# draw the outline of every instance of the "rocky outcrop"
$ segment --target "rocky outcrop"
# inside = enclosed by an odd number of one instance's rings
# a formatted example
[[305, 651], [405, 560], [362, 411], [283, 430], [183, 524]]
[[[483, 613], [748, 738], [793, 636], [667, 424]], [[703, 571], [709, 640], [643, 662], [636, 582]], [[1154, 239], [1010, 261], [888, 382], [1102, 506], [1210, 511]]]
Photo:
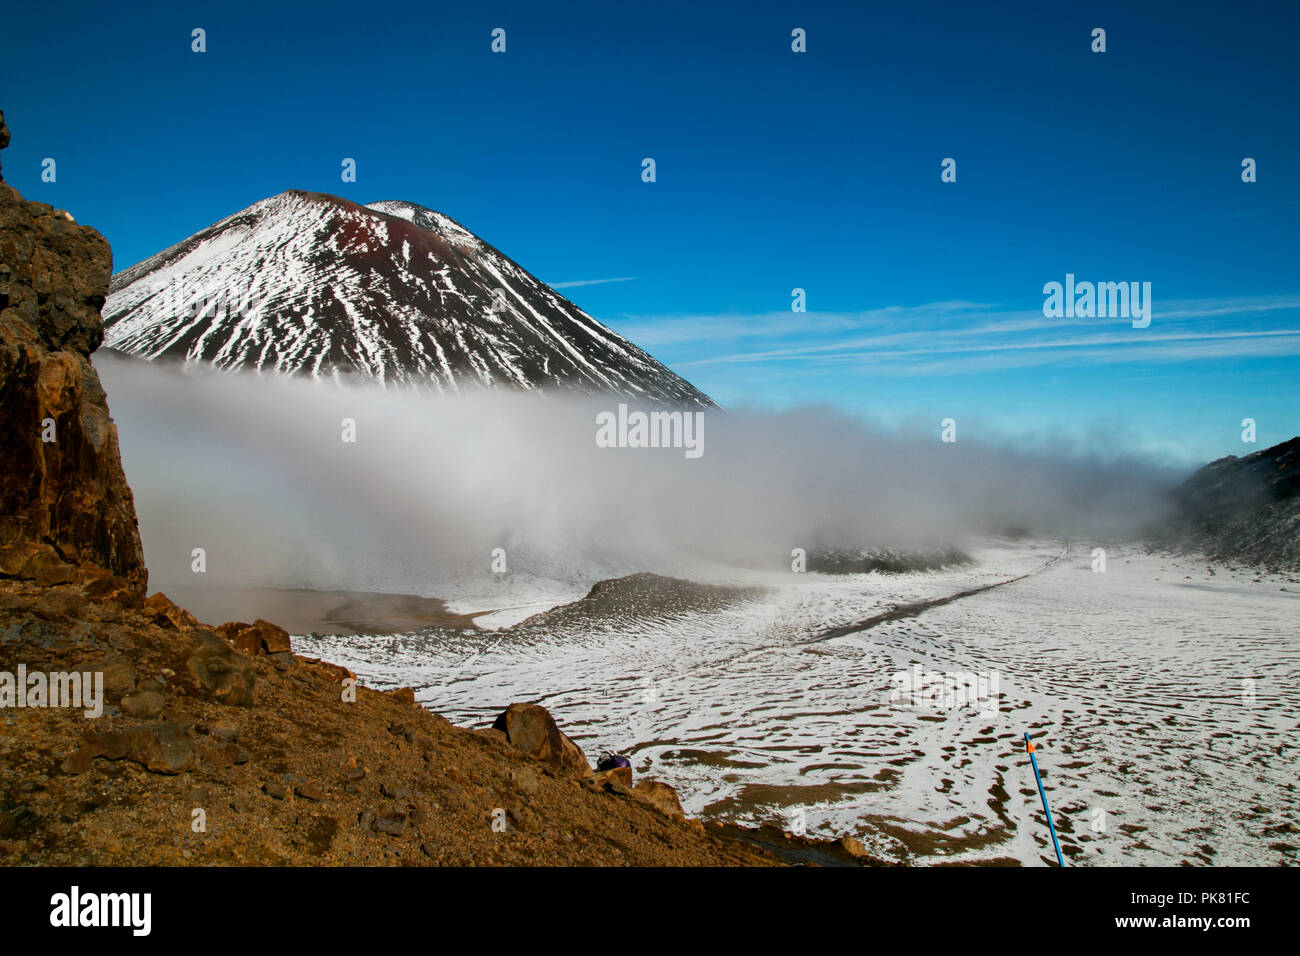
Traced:
[[603, 791], [630, 797], [647, 804], [670, 818], [685, 820], [686, 815], [675, 790], [668, 784], [648, 779], [633, 783], [633, 769], [629, 766], [601, 766], [606, 768], [593, 773], [581, 748], [560, 731], [554, 719], [544, 707], [535, 704], [513, 703], [493, 723], [493, 730], [500, 731], [514, 747], [537, 759], [550, 764], [563, 773], [586, 778], [586, 786], [595, 791]]
[[591, 775], [591, 768], [584, 753], [578, 745], [560, 731], [555, 721], [545, 708], [535, 704], [513, 703], [494, 722], [493, 729], [502, 732], [514, 747], [563, 771], [584, 776]]
[[941, 569], [971, 564], [971, 557], [957, 548], [941, 548], [917, 549], [884, 548], [856, 549], [815, 548], [809, 551], [807, 558], [807, 571], [831, 574], [852, 574], [867, 573], [900, 574]]
[[[32, 580], [43, 586], [76, 582], [119, 591], [124, 599], [144, 597], [146, 573], [132, 497], [120, 461], [117, 434], [102, 387], [88, 356], [102, 341], [101, 307], [105, 300], [112, 263], [109, 245], [94, 229], [77, 225], [70, 215], [43, 203], [28, 202], [0, 179], [0, 442], [5, 453], [0, 458], [0, 576]], [[0, 148], [10, 138], [0, 112]]]
[[[209, 628], [190, 626], [164, 606], [126, 608], [114, 601], [85, 601], [64, 615], [43, 603], [47, 596], [83, 591], [74, 584], [43, 588], [28, 580], [0, 580], [0, 672], [91, 672], [103, 676], [102, 715], [88, 720], [83, 707], [5, 707], [0, 715], [0, 865], [446, 865], [553, 866], [762, 865], [776, 862], [760, 848], [727, 839], [659, 811], [626, 787], [627, 767], [607, 789], [591, 786], [591, 778], [536, 759], [557, 743], [549, 722], [536, 712], [514, 713], [515, 741], [528, 743], [528, 730], [543, 726], [545, 739], [528, 754], [500, 732], [456, 727], [403, 696], [356, 685], [344, 670], [289, 653], [287, 665], [271, 653], [241, 654]], [[207, 827], [192, 827], [199, 810]]]

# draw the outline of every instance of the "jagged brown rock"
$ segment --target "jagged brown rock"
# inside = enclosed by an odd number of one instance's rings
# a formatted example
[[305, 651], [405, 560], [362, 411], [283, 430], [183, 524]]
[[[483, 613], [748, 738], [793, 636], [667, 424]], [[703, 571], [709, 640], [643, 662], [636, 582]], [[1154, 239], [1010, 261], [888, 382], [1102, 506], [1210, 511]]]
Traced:
[[518, 749], [565, 772], [589, 777], [592, 771], [585, 755], [580, 747], [560, 731], [554, 719], [545, 708], [535, 704], [513, 703], [494, 722], [493, 729], [505, 734], [507, 740]]
[[[269, 654], [241, 655], [209, 629], [165, 627], [142, 609], [89, 600], [85, 614], [90, 625], [77, 640], [52, 648], [38, 641], [45, 626], [34, 609], [44, 590], [31, 581], [0, 581], [0, 670], [104, 667], [112, 680], [103, 717], [88, 721], [79, 710], [57, 708], [0, 710], [0, 811], [8, 815], [10, 833], [0, 836], [0, 864], [38, 865], [770, 865], [775, 860], [745, 844], [706, 833], [631, 796], [577, 786], [582, 777], [521, 751], [497, 731], [457, 727], [418, 705], [360, 685], [345, 695], [346, 671], [294, 654], [294, 667], [282, 671]], [[215, 698], [186, 667], [198, 644], [242, 665], [255, 680], [256, 705], [240, 708]], [[159, 692], [166, 702], [157, 717], [133, 717], [119, 701]], [[205, 810], [206, 831], [191, 829], [191, 813]], [[510, 823], [503, 832], [492, 828], [498, 808]]]
[[74, 775], [88, 773], [95, 758], [103, 758], [113, 761], [126, 758], [155, 773], [175, 775], [191, 768], [195, 758], [194, 747], [182, 728], [168, 722], [131, 727], [124, 730], [104, 733], [92, 732], [85, 735], [81, 747], [62, 764], [62, 771]]
[[653, 806], [661, 812], [670, 817], [685, 819], [685, 814], [675, 790], [669, 785], [655, 780], [641, 780], [632, 789], [633, 795], [638, 797]]
[[215, 629], [219, 634], [231, 643], [233, 647], [243, 653], [250, 655], [260, 653], [275, 654], [291, 651], [291, 637], [285, 629], [259, 618], [252, 625], [241, 622], [227, 622]]
[[257, 674], [250, 660], [237, 652], [217, 633], [205, 628], [197, 628], [190, 632], [193, 652], [186, 662], [186, 669], [197, 681], [206, 695], [216, 702], [232, 706], [251, 707], [256, 703]]
[[598, 787], [608, 787], [612, 789], [619, 787], [629, 792], [633, 786], [633, 770], [629, 767], [616, 767], [611, 769], [597, 772], [593, 775], [592, 782]]
[[198, 626], [198, 621], [187, 611], [177, 606], [163, 592], [158, 592], [148, 598], [144, 603], [143, 611], [159, 626], [180, 629]]
[[[110, 416], [104, 391], [88, 356], [102, 341], [101, 307], [106, 297], [112, 262], [109, 244], [93, 229], [77, 225], [45, 203], [27, 202], [0, 178], [0, 438], [5, 452], [0, 461], [0, 574], [43, 584], [102, 581], [108, 574], [125, 582], [123, 597], [144, 597], [147, 578], [132, 496], [121, 465], [116, 428]], [[9, 135], [0, 113], [0, 147], [8, 143]]]

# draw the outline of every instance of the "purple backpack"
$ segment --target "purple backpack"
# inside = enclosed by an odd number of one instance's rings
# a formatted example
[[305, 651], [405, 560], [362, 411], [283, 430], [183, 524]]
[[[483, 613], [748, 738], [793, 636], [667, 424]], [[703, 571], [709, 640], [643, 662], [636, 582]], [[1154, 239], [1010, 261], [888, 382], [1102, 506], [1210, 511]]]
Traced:
[[597, 766], [597, 771], [601, 772], [617, 768], [631, 768], [630, 760], [626, 756], [605, 752], [600, 755]]

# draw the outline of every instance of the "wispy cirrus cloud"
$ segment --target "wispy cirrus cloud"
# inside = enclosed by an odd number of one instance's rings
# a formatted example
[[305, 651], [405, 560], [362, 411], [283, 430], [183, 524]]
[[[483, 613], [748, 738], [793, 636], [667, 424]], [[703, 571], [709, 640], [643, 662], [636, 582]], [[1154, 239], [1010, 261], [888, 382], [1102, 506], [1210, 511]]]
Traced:
[[1151, 326], [1135, 330], [1128, 319], [1044, 317], [1041, 310], [1012, 310], [974, 302], [942, 302], [848, 313], [771, 313], [641, 317], [613, 323], [621, 333], [647, 347], [673, 350], [672, 364], [679, 368], [726, 365], [801, 368], [865, 367], [879, 373], [901, 375], [965, 374], [1046, 365], [1193, 361], [1220, 358], [1300, 355], [1300, 295], [1157, 300]]
[[547, 283], [550, 287], [554, 289], [578, 287], [623, 282], [633, 281], [638, 277], [632, 276], [627, 277], [619, 277], [579, 280], [560, 282]]

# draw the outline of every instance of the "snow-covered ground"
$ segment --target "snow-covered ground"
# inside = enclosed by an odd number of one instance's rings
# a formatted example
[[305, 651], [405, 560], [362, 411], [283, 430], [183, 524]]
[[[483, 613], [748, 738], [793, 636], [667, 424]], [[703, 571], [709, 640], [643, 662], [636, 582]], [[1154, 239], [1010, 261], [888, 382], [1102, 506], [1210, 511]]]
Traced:
[[[296, 650], [347, 664], [372, 686], [411, 685], [423, 703], [457, 723], [481, 724], [513, 700], [544, 703], [592, 758], [607, 748], [630, 754], [637, 771], [672, 783], [692, 815], [752, 824], [767, 822], [825, 837], [856, 835], [883, 856], [914, 861], [1013, 859], [1029, 865], [1055, 861], [1022, 735], [1031, 733], [1064, 852], [1070, 864], [1296, 864], [1300, 843], [1300, 584], [1217, 567], [1212, 575], [1203, 560], [1146, 554], [1138, 548], [1108, 545], [1106, 572], [1094, 572], [1090, 544], [990, 542], [967, 568], [901, 575], [729, 574], [726, 581], [762, 587], [720, 607], [671, 615], [615, 616], [593, 623], [492, 632], [431, 630], [395, 637], [295, 637]], [[899, 675], [915, 664], [930, 673], [997, 673], [1001, 698], [994, 708], [910, 706], [889, 698]], [[1037, 571], [1027, 578], [841, 637], [817, 639], [825, 627], [861, 621], [901, 603], [930, 600]], [[498, 627], [519, 618], [518, 612], [481, 620]]]

